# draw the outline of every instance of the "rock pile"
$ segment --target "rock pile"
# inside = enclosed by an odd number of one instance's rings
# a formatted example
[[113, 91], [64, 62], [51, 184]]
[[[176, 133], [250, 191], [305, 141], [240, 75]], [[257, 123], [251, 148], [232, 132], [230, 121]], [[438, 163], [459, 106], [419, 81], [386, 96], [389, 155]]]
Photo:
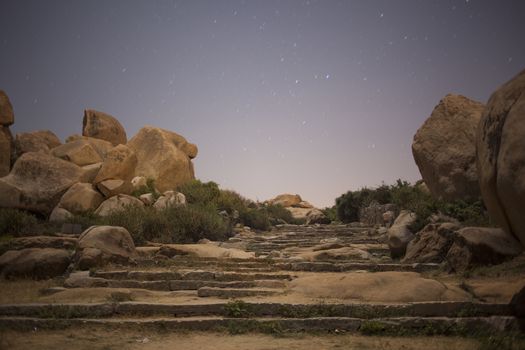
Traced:
[[291, 194], [281, 194], [272, 199], [267, 201], [268, 204], [275, 205], [280, 205], [289, 211], [292, 215], [294, 219], [300, 220], [304, 220], [306, 224], [326, 224], [330, 223], [330, 219], [326, 217], [321, 210], [316, 208], [308, 202], [303, 200], [298, 194], [293, 195]]
[[458, 95], [447, 95], [438, 105], [416, 134], [412, 146], [414, 158], [423, 178], [431, 193], [436, 197], [448, 200], [483, 199], [492, 220], [506, 232], [517, 238], [525, 247], [525, 159], [525, 71], [522, 71], [492, 94], [486, 106], [480, 103]]
[[[6, 94], [0, 90], [0, 207], [23, 209], [49, 217], [51, 221], [63, 221], [70, 215], [94, 212], [100, 215], [106, 215], [127, 205], [145, 206], [150, 205], [160, 210], [172, 206], [185, 204], [184, 195], [173, 191], [180, 185], [195, 178], [192, 160], [198, 154], [197, 146], [188, 142], [185, 138], [173, 132], [149, 126], [143, 127], [128, 143], [126, 132], [118, 120], [109, 114], [89, 109], [84, 111], [82, 135], [71, 135], [63, 145], [56, 135], [47, 130], [16, 134], [14, 140], [8, 127], [14, 123], [13, 108]], [[144, 195], [141, 199], [131, 196], [135, 189], [144, 193], [148, 179], [152, 179], [156, 188], [147, 190], [161, 192]]]

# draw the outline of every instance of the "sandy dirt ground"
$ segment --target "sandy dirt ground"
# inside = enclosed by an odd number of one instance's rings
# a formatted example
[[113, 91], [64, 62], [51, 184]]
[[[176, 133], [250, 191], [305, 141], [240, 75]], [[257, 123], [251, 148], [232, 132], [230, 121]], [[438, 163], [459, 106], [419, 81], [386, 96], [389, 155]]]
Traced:
[[230, 335], [223, 333], [145, 333], [114, 331], [98, 329], [79, 329], [63, 331], [34, 331], [30, 333], [23, 333], [12, 331], [0, 332], [0, 350], [39, 349], [67, 350], [76, 349], [94, 350], [99, 349], [109, 350], [113, 349], [150, 350], [176, 349], [181, 350], [269, 350], [273, 349], [306, 350], [339, 349], [393, 349], [420, 350], [449, 349], [462, 350], [477, 349], [480, 345], [479, 341], [473, 339], [449, 337], [371, 337], [355, 335], [307, 335], [301, 334], [283, 337], [257, 334]]

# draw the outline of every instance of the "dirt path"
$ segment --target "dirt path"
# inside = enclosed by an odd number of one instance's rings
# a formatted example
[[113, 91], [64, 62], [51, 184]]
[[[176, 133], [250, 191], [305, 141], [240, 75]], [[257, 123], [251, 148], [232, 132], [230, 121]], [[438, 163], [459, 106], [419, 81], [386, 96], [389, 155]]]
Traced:
[[353, 335], [327, 335], [319, 336], [302, 334], [283, 337], [257, 334], [230, 335], [222, 333], [193, 333], [145, 334], [117, 331], [76, 329], [64, 331], [36, 331], [29, 333], [24, 333], [11, 331], [0, 333], [0, 349], [50, 349], [57, 350], [84, 349], [88, 350], [103, 349], [135, 349], [146, 350], [153, 349], [160, 350], [164, 349], [191, 350], [268, 350], [272, 349], [307, 350], [336, 349], [423, 349], [427, 350], [440, 349], [454, 349], [459, 350], [476, 349], [481, 345], [478, 340], [466, 338], [446, 337], [372, 337]]

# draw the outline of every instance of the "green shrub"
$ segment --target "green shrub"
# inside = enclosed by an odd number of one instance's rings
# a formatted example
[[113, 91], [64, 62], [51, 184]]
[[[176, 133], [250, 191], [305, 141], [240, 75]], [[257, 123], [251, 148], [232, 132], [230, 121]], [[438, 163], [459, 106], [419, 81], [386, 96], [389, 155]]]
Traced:
[[279, 224], [283, 221], [289, 224], [295, 224], [297, 220], [292, 216], [291, 212], [279, 204], [275, 205], [273, 204], [269, 204], [265, 206], [265, 208], [268, 214], [270, 222], [273, 224]]
[[338, 220], [337, 215], [337, 210], [336, 206], [331, 206], [333, 207], [329, 207], [322, 209], [323, 214], [332, 222], [334, 222]]
[[354, 222], [359, 220], [359, 209], [362, 205], [360, 194], [361, 193], [349, 191], [336, 199], [336, 210], [337, 216], [339, 220], [345, 223]]
[[8, 235], [18, 236], [23, 234], [32, 233], [37, 227], [39, 222], [37, 218], [33, 215], [27, 212], [21, 210], [9, 208], [0, 208], [0, 235]]
[[344, 222], [358, 221], [359, 217], [359, 209], [367, 206], [374, 201], [380, 204], [393, 203], [400, 209], [410, 210], [416, 214], [417, 218], [415, 222], [409, 227], [412, 232], [417, 232], [429, 223], [429, 219], [432, 214], [440, 213], [449, 216], [458, 220], [465, 225], [480, 226], [485, 226], [490, 225], [490, 221], [486, 209], [481, 201], [457, 201], [449, 202], [433, 198], [428, 192], [422, 190], [419, 186], [411, 184], [405, 181], [397, 180], [396, 184], [388, 186], [384, 184], [374, 189], [364, 188], [357, 191], [349, 191], [336, 199], [336, 208], [337, 218]]
[[245, 225], [258, 230], [268, 230], [271, 226], [268, 213], [265, 208], [249, 208], [248, 210], [242, 213], [240, 219]]
[[72, 223], [78, 223], [85, 227], [93, 225], [108, 225], [125, 227], [130, 233], [136, 244], [142, 244], [148, 241], [167, 243], [192, 243], [204, 238], [212, 240], [224, 240], [230, 234], [231, 230], [229, 223], [219, 215], [214, 207], [188, 204], [180, 207], [170, 207], [159, 211], [152, 207], [142, 207], [130, 206], [120, 211], [116, 211], [104, 217], [97, 216], [91, 213], [85, 215], [76, 215], [68, 220]]
[[178, 191], [184, 194], [186, 198], [187, 203], [192, 204], [207, 205], [212, 204], [216, 205], [221, 192], [217, 184], [213, 182], [204, 183], [199, 180], [193, 180], [181, 185], [178, 189]]
[[236, 210], [239, 215], [244, 212], [248, 210], [248, 206], [250, 205], [250, 201], [233, 191], [227, 190], [220, 190], [219, 196], [216, 198], [215, 203], [219, 211], [225, 210], [231, 216]]

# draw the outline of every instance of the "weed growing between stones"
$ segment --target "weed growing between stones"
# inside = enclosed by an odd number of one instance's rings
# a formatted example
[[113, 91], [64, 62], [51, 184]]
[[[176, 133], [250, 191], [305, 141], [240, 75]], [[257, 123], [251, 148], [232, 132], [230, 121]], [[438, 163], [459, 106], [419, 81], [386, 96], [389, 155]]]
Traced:
[[236, 318], [248, 318], [254, 315], [253, 314], [252, 306], [241, 300], [234, 300], [229, 302], [224, 306], [226, 316]]

